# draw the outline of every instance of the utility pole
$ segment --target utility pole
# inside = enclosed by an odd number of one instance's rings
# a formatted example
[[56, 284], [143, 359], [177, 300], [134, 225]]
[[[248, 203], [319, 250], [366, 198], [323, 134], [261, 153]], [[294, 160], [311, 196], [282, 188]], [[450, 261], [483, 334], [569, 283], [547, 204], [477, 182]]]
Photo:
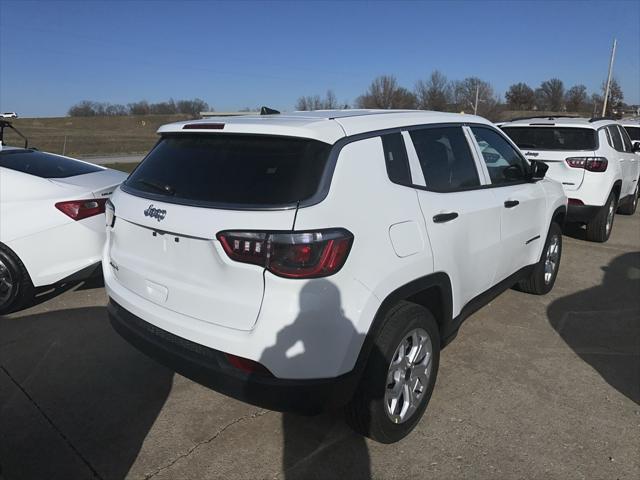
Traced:
[[604, 99], [603, 104], [602, 117], [606, 116], [606, 112], [609, 94], [610, 92], [610, 87], [612, 76], [612, 72], [614, 61], [616, 48], [617, 44], [617, 40], [614, 38], [612, 51], [610, 59], [609, 67]]
[[479, 82], [477, 82], [476, 85], [475, 103], [474, 106], [474, 115], [477, 115], [478, 104], [479, 98]]

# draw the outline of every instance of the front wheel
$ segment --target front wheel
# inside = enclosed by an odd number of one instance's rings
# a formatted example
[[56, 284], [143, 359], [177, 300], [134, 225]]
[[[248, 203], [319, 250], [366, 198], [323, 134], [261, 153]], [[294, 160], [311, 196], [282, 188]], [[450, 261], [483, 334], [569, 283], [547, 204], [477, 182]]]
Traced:
[[541, 258], [535, 265], [529, 277], [519, 282], [518, 286], [520, 290], [528, 293], [539, 295], [543, 295], [551, 291], [555, 283], [559, 269], [562, 251], [562, 233], [561, 228], [556, 222], [551, 223]]
[[427, 309], [419, 305], [403, 301], [394, 307], [386, 316], [384, 325], [376, 338], [360, 384], [353, 399], [347, 407], [346, 415], [348, 423], [358, 432], [382, 443], [392, 443], [400, 440], [410, 433], [420, 420], [427, 406], [434, 388], [439, 364], [440, 348], [439, 330], [435, 318]]

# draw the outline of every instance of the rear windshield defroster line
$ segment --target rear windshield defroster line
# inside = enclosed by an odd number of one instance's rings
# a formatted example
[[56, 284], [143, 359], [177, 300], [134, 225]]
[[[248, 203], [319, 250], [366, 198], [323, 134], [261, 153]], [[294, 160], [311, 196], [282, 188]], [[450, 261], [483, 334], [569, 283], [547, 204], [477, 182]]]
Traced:
[[143, 197], [160, 199], [167, 202], [202, 206], [246, 208], [270, 208], [292, 206], [311, 197], [317, 192], [332, 146], [316, 140], [292, 137], [236, 134], [179, 134], [164, 136], [123, 185], [123, 190]]
[[544, 126], [537, 126], [533, 127], [504, 127], [503, 130], [521, 149], [571, 151], [584, 150], [592, 151], [597, 149], [597, 132], [593, 129], [587, 128]]

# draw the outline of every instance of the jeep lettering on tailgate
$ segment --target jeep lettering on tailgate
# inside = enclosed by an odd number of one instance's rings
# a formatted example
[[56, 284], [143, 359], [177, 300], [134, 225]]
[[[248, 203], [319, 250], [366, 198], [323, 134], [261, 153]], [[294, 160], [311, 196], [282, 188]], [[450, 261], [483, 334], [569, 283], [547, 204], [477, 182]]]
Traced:
[[155, 218], [159, 221], [163, 220], [165, 218], [166, 214], [166, 210], [162, 209], [154, 208], [152, 203], [144, 212], [144, 215], [148, 217]]

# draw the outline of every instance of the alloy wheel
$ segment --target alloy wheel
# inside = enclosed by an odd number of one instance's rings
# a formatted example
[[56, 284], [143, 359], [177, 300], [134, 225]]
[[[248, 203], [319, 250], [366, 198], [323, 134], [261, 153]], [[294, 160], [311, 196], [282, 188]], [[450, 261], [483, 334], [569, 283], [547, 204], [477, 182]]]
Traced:
[[387, 381], [384, 399], [386, 415], [396, 424], [405, 422], [416, 412], [425, 396], [432, 371], [432, 364], [433, 348], [431, 339], [428, 333], [422, 328], [417, 328], [408, 332], [403, 338], [396, 350], [389, 367], [387, 375]]

